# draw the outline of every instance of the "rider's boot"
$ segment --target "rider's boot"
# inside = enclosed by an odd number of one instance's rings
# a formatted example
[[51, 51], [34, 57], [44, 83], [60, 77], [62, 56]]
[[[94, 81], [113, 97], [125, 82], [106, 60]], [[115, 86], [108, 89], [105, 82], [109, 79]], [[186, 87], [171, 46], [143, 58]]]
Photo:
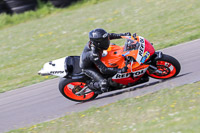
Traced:
[[88, 85], [88, 87], [94, 91], [96, 95], [97, 94], [102, 94], [103, 93], [100, 88], [101, 88], [100, 83], [98, 82], [90, 82]]
[[99, 82], [100, 86], [102, 92], [108, 92], [109, 90], [108, 84], [106, 79], [104, 79]]
[[101, 94], [105, 92], [108, 92], [109, 90], [109, 88], [107, 84], [107, 80], [105, 79], [102, 80], [98, 82], [91, 82], [88, 86], [88, 87], [93, 89], [94, 91], [95, 89], [94, 93], [95, 91], [95, 94]]
[[96, 93], [100, 94], [104, 92], [106, 92], [110, 89], [108, 89], [108, 85], [107, 80], [103, 78], [102, 74], [95, 69], [93, 68], [87, 68], [89, 69], [84, 69], [82, 70], [84, 74], [85, 74], [93, 80], [96, 81], [91, 83], [88, 85], [92, 87], [90, 88], [94, 88], [94, 93], [96, 90]]

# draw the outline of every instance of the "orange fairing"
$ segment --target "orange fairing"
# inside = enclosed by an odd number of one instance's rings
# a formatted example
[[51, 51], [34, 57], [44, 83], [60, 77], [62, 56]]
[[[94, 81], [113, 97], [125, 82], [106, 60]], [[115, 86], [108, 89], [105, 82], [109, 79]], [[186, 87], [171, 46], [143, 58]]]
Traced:
[[[124, 67], [125, 65], [125, 57], [130, 57], [128, 56], [135, 58], [133, 59], [137, 59], [137, 58], [139, 51], [138, 49], [133, 50], [129, 51], [124, 51], [124, 47], [122, 47], [115, 45], [110, 45], [110, 46], [107, 51], [107, 55], [101, 58], [101, 61], [108, 67], [118, 67], [120, 69]], [[147, 68], [149, 65], [142, 64], [139, 62], [135, 61], [131, 63], [130, 63], [127, 65], [128, 69], [128, 73], [143, 69]], [[133, 43], [135, 42], [136, 44], [139, 40], [139, 38], [137, 35], [136, 39], [131, 36], [122, 36], [122, 38], [126, 39], [130, 39], [134, 41]]]
[[[123, 47], [122, 47], [115, 45], [111, 45], [107, 51], [107, 55], [106, 56], [101, 58], [101, 61], [108, 67], [114, 67], [123, 68], [125, 65], [125, 60], [123, 56], [122, 55], [128, 52], [126, 51], [123, 52]], [[133, 71], [138, 70], [143, 68], [143, 69], [149, 66], [150, 65], [141, 65], [137, 62], [133, 62], [133, 64], [128, 64], [127, 68], [128, 66], [128, 69], [129, 67], [128, 72], [131, 72], [131, 68], [132, 70]], [[135, 51], [129, 51], [129, 54], [125, 55], [127, 56], [131, 56], [135, 58], [137, 57], [138, 50], [133, 50]]]
[[124, 57], [122, 56], [123, 52], [123, 47], [121, 47], [116, 45], [111, 45], [108, 49], [107, 51], [107, 55], [106, 56], [101, 58], [101, 61], [108, 67], [114, 67], [123, 68], [125, 66]]
[[132, 68], [132, 72], [136, 71], [140, 70], [144, 70], [146, 68], [150, 66], [148, 65], [142, 64], [144, 65], [139, 65], [139, 63], [136, 63], [136, 65], [132, 65], [132, 67], [130, 63], [127, 67], [128, 67], [128, 73], [130, 73], [131, 71]]

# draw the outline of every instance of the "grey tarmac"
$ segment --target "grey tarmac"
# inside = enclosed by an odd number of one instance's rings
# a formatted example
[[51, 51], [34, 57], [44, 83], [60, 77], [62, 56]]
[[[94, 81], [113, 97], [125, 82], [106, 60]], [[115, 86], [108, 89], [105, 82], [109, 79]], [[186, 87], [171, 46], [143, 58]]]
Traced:
[[11, 91], [0, 94], [0, 132], [2, 133], [10, 130], [30, 126], [42, 122], [47, 121], [75, 112], [87, 110], [89, 108], [93, 107], [97, 107], [109, 104], [117, 101], [122, 99], [139, 96], [155, 92], [162, 89], [168, 88], [172, 88], [176, 86], [180, 86], [186, 84], [194, 83], [195, 82], [200, 81], [200, 39], [174, 46], [161, 50], [163, 53], [174, 56], [180, 63], [182, 68], [180, 73], [177, 77], [167, 80], [161, 80], [151, 79], [149, 82], [139, 85], [121, 90], [111, 92], [100, 95], [94, 100], [88, 102], [80, 103], [74, 102], [67, 99], [63, 97], [60, 93], [58, 89], [59, 78], [49, 80], [36, 84]]

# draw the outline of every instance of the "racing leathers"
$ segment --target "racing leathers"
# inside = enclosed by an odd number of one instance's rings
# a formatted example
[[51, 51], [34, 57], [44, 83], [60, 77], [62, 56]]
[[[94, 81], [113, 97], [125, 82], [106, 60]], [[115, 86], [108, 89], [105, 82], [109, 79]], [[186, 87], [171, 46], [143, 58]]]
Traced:
[[[106, 67], [101, 60], [100, 61], [103, 51], [103, 50], [97, 48], [89, 41], [86, 45], [81, 55], [80, 60], [80, 67], [85, 75], [86, 75], [95, 81], [91, 86], [92, 86], [95, 88], [101, 88], [101, 92], [109, 91], [108, 90], [108, 85], [107, 81], [104, 77], [103, 75], [108, 75], [112, 76], [116, 74], [118, 72], [124, 72], [128, 69], [124, 68], [126, 69], [120, 69], [113, 67]], [[109, 38], [110, 40], [115, 39], [120, 39], [122, 35], [123, 36], [130, 35], [130, 33], [123, 33], [119, 34], [111, 33], [107, 33], [109, 34]]]

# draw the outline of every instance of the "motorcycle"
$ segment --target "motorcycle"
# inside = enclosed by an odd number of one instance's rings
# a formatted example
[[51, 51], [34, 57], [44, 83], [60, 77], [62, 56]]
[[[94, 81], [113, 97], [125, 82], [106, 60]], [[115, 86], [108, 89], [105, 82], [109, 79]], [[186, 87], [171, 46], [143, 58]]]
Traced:
[[[181, 68], [180, 64], [177, 59], [169, 55], [164, 54], [159, 51], [155, 51], [153, 44], [143, 37], [135, 34], [131, 36], [120, 36], [126, 40], [124, 46], [120, 46], [113, 44], [110, 45], [108, 49], [103, 51], [102, 55], [101, 60], [107, 67], [117, 67], [120, 69], [127, 67], [127, 72], [123, 73], [118, 73], [109, 77], [108, 75], [104, 75], [108, 82], [110, 91], [121, 89], [143, 83], [148, 82], [149, 77], [159, 79], [168, 79], [177, 76], [179, 73]], [[96, 89], [89, 87], [89, 83], [94, 83], [94, 81], [84, 74], [79, 66], [80, 56], [68, 56], [63, 58], [55, 60], [45, 63], [42, 69], [37, 73], [43, 76], [48, 75], [52, 75], [61, 77], [59, 84], [59, 89], [62, 95], [67, 98], [73, 101], [80, 102], [91, 100], [96, 98], [99, 95], [95, 93]]]

